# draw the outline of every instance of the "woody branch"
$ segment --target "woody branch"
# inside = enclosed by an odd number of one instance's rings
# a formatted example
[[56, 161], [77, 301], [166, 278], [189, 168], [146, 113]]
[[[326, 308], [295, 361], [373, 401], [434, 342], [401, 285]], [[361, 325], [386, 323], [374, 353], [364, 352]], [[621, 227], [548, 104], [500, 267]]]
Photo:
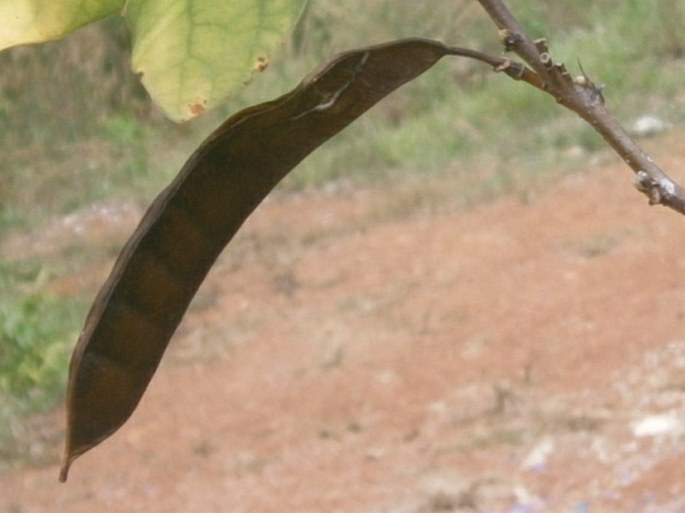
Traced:
[[667, 175], [661, 167], [646, 153], [639, 146], [606, 108], [601, 89], [581, 70], [582, 74], [578, 77], [572, 77], [563, 63], [554, 62], [550, 54], [547, 43], [544, 39], [533, 40], [529, 37], [502, 0], [478, 0], [481, 5], [500, 30], [500, 37], [506, 51], [511, 51], [518, 55], [527, 66], [525, 81], [551, 95], [562, 105], [577, 114], [593, 127], [630, 167], [635, 172], [635, 187], [647, 196], [650, 204], [661, 204], [685, 215], [685, 190]]

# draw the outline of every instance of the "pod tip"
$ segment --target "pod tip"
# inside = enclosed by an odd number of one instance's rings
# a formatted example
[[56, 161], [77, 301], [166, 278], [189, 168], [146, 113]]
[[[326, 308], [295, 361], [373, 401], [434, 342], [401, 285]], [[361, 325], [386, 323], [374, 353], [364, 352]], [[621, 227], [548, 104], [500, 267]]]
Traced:
[[62, 463], [59, 474], [59, 483], [65, 483], [67, 480], [70, 467], [73, 460], [73, 457], [69, 455], [69, 451], [65, 451], [65, 454], [63, 458]]

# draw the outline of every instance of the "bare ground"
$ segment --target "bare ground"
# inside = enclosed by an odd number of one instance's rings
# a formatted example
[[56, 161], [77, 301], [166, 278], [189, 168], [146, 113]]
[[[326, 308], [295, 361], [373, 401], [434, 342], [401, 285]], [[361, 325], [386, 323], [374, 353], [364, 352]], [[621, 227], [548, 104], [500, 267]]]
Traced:
[[[57, 483], [57, 463], [0, 474], [0, 513], [79, 512], [423, 513], [449, 511], [508, 512], [685, 512], [685, 245], [684, 219], [662, 208], [648, 208], [630, 185], [629, 170], [616, 163], [571, 176], [538, 194], [506, 197], [467, 212], [454, 208], [411, 208], [399, 215], [396, 207], [405, 191], [357, 191], [294, 195], [267, 201], [211, 273], [174, 340], [167, 358], [134, 416], [116, 435], [77, 461], [65, 486]], [[659, 145], [670, 169], [685, 168], [685, 148], [668, 138]], [[54, 288], [64, 293], [103, 277], [103, 268], [62, 279]], [[61, 434], [63, 412], [54, 413], [51, 428]]]

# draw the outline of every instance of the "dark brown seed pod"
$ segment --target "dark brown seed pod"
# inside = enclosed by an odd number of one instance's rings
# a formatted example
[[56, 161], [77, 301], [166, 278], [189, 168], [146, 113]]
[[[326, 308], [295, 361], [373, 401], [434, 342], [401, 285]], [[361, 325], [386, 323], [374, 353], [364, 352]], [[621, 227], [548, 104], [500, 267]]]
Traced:
[[340, 54], [308, 77], [291, 92], [275, 100], [249, 108], [231, 117], [201, 144], [173, 181], [154, 201], [119, 256], [110, 275], [94, 301], [71, 359], [67, 396], [67, 435], [60, 480], [66, 481], [69, 468], [74, 459], [112, 434], [129, 418], [147, 387], [171, 338], [195, 293], [215, 260], [249, 215], [281, 179], [312, 151], [341, 130], [392, 91], [426, 71], [442, 57], [455, 51], [438, 42], [421, 39], [408, 39]]

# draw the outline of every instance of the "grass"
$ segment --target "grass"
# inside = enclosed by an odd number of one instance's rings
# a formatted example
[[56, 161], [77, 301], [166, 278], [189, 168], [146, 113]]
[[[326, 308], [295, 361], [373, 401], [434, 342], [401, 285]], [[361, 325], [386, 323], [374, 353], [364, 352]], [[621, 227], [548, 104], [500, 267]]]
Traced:
[[[48, 220], [70, 213], [96, 201], [133, 198], [145, 203], [168, 182], [197, 144], [229, 113], [288, 91], [324, 59], [338, 51], [411, 35], [431, 37], [499, 54], [496, 30], [476, 2], [447, 0], [422, 3], [392, 0], [314, 1], [279, 60], [223, 109], [179, 128], [171, 125], [155, 111], [127, 66], [128, 36], [119, 19], [113, 18], [58, 42], [0, 53], [0, 123], [8, 127], [0, 133], [0, 242], [9, 235], [39, 230]], [[446, 58], [428, 73], [390, 97], [308, 159], [280, 185], [283, 192], [317, 187], [336, 181], [382, 187], [413, 183], [437, 202], [452, 194], [429, 185], [449, 179], [465, 205], [509, 191], [524, 191], [533, 184], [584, 165], [592, 153], [604, 145], [591, 129], [540, 93], [471, 61]], [[627, 122], [643, 114], [659, 115], [676, 125], [685, 113], [682, 85], [685, 75], [685, 7], [681, 0], [644, 1], [585, 0], [541, 3], [534, 0], [511, 2], [515, 14], [535, 37], [547, 36], [555, 59], [565, 61], [573, 73], [579, 73], [577, 59], [596, 82], [604, 84], [607, 102], [620, 119]], [[45, 286], [46, 260], [16, 259], [6, 254], [0, 265], [0, 403], [13, 405], [0, 422], [0, 450], [14, 443], [8, 424], [15, 417], [50, 408], [62, 396], [68, 350], [74, 344], [91, 291], [69, 298], [53, 298]], [[67, 248], [50, 257], [49, 265], [63, 273], [103, 256], [100, 248]], [[397, 203], [410, 208], [424, 201], [411, 195]]]
[[[72, 346], [78, 332], [76, 328], [85, 310], [85, 302], [74, 298], [56, 298], [40, 292], [39, 284], [45, 277], [45, 266], [36, 260], [23, 260], [15, 262], [0, 262], [0, 407], [3, 411], [0, 420], [0, 468], [13, 462], [26, 460], [31, 447], [40, 446], [31, 438], [30, 431], [21, 420], [49, 410], [62, 398], [66, 380], [66, 371]], [[34, 454], [38, 460], [42, 455]]]
[[81, 313], [71, 301], [60, 301], [38, 294], [24, 296], [18, 301], [4, 304], [0, 310], [0, 394], [19, 399], [17, 409], [23, 412], [43, 411], [54, 405], [55, 400], [61, 397], [65, 381], [65, 370], [75, 334], [71, 328], [78, 319], [77, 312]]

